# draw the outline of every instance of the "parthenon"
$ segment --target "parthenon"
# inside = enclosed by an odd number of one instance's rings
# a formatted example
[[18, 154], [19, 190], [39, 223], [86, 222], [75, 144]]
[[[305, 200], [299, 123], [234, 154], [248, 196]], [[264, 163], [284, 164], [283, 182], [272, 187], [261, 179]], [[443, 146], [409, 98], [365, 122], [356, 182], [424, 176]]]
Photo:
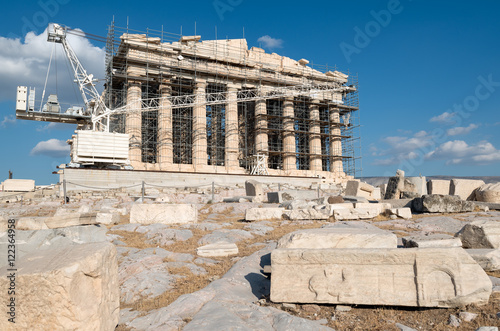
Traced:
[[149, 30], [145, 33], [111, 27], [108, 36], [105, 99], [110, 108], [125, 107], [126, 111], [114, 114], [110, 120], [110, 131], [128, 133], [130, 137], [129, 158], [134, 170], [147, 170], [229, 174], [258, 174], [262, 175], [320, 177], [337, 181], [342, 181], [355, 174], [355, 156], [353, 144], [357, 122], [358, 101], [357, 76], [345, 74], [333, 68], [310, 65], [307, 59], [294, 60], [256, 47], [248, 48], [246, 39], [202, 40], [200, 35], [184, 36]]

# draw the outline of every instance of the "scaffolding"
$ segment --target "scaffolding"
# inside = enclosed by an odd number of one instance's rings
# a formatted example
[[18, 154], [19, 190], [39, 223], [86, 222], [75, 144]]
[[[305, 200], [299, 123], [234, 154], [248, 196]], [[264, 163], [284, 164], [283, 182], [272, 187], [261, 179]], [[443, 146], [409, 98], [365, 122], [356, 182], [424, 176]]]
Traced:
[[107, 124], [111, 132], [128, 133], [130, 137], [130, 159], [134, 169], [143, 170], [244, 173], [335, 178], [359, 175], [360, 167], [359, 111], [357, 75], [340, 73], [336, 67], [313, 65], [303, 59], [297, 61], [253, 47], [249, 50], [245, 39], [201, 40], [201, 36], [188, 36], [149, 29], [142, 31], [118, 27], [113, 22], [109, 25], [106, 47], [106, 83], [104, 97], [109, 113], [100, 116], [109, 119]]

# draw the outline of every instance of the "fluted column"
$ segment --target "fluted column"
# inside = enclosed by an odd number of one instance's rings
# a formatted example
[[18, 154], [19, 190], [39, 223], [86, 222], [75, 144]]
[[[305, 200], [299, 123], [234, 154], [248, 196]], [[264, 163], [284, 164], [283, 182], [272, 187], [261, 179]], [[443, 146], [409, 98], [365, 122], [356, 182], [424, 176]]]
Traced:
[[310, 171], [322, 171], [321, 145], [320, 126], [319, 119], [320, 121], [319, 108], [319, 100], [312, 100], [309, 108], [310, 124], [310, 130], [309, 128], [310, 136], [309, 142], [310, 164]]
[[205, 98], [206, 88], [206, 80], [197, 79], [196, 82], [196, 87], [195, 91], [196, 97], [196, 104], [193, 109], [193, 162], [196, 170], [196, 166], [202, 166], [207, 165], [207, 142], [206, 119], [206, 102]]
[[255, 149], [257, 153], [267, 154], [268, 150], [268, 135], [267, 130], [268, 123], [266, 115], [267, 115], [266, 101], [265, 99], [261, 99], [256, 101], [255, 108]]
[[225, 165], [228, 170], [238, 167], [238, 150], [239, 146], [238, 131], [238, 114], [237, 95], [238, 89], [233, 86], [228, 86], [227, 100], [226, 107], [225, 130], [225, 146], [226, 150], [225, 157]]
[[283, 137], [283, 149], [284, 149], [283, 168], [285, 170], [297, 170], [296, 159], [296, 142], [294, 128], [294, 109], [293, 98], [286, 98], [284, 102], [283, 109], [283, 126], [284, 130]]
[[172, 119], [172, 111], [171, 102], [168, 98], [171, 94], [171, 89], [169, 85], [165, 84], [160, 86], [159, 90], [161, 98], [159, 103], [158, 126], [158, 151], [160, 167], [161, 170], [169, 170], [173, 162], [173, 152]]
[[127, 89], [127, 103], [126, 107], [127, 111], [126, 116], [126, 127], [125, 131], [129, 136], [129, 159], [133, 167], [136, 168], [140, 166], [142, 162], [142, 127], [141, 129], [142, 123], [141, 90], [141, 82], [129, 82]]
[[331, 158], [330, 171], [332, 172], [339, 173], [343, 171], [342, 160], [342, 153], [341, 132], [339, 124], [340, 120], [340, 114], [338, 108], [330, 109], [330, 118], [331, 126], [330, 130], [331, 134], [330, 145], [330, 152]]

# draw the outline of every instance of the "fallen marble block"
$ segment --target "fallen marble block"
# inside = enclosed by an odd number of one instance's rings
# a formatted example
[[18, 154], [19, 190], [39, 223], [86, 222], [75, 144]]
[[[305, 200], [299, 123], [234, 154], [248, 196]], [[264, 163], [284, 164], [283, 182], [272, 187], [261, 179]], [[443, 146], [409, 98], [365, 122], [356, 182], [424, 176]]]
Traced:
[[166, 224], [175, 224], [196, 223], [197, 221], [198, 212], [195, 206], [190, 204], [137, 204], [137, 203], [132, 206], [130, 214], [130, 223], [151, 224], [159, 223]]
[[345, 208], [331, 209], [331, 213], [335, 220], [350, 220], [367, 219], [371, 219], [377, 216], [381, 213], [381, 208], [375, 204], [371, 207], [355, 208]]
[[250, 208], [246, 210], [245, 215], [245, 220], [250, 221], [259, 221], [266, 220], [281, 219], [283, 214], [284, 208]]
[[443, 234], [432, 234], [428, 235], [412, 236], [402, 238], [403, 244], [405, 248], [412, 248], [416, 247], [423, 248], [436, 247], [434, 248], [443, 247], [461, 247], [462, 243], [460, 239], [449, 235]]
[[467, 249], [466, 252], [486, 271], [496, 271], [500, 270], [500, 249]]
[[288, 219], [293, 220], [328, 220], [330, 216], [330, 211], [326, 207], [322, 209], [309, 208], [305, 209], [296, 209], [289, 211], [286, 215]]
[[474, 196], [474, 191], [478, 188], [485, 184], [482, 180], [459, 179], [452, 179], [450, 182], [450, 195], [454, 195], [458, 196], [463, 200], [467, 200]]
[[448, 195], [450, 190], [450, 180], [436, 180], [432, 179], [427, 182], [427, 186], [428, 194], [433, 194]]
[[272, 252], [271, 259], [272, 273], [270, 299], [274, 302], [382, 305], [428, 307], [457, 307], [469, 304], [487, 304], [492, 290], [491, 281], [482, 268], [461, 248], [357, 249], [296, 249], [277, 249]]
[[397, 236], [389, 231], [382, 230], [374, 226], [361, 222], [342, 222], [344, 226], [336, 226], [337, 222], [330, 226], [314, 229], [299, 230], [288, 234], [284, 236], [278, 241], [277, 248], [363, 248], [397, 248]]
[[434, 194], [432, 195], [425, 195], [419, 198], [414, 198], [412, 205], [412, 209], [417, 212], [438, 213], [449, 213], [470, 212], [474, 210], [476, 206], [474, 202], [461, 200], [459, 196], [444, 195], [440, 195]]
[[[36, 327], [48, 330], [114, 330], [118, 322], [120, 305], [118, 279], [118, 266], [115, 246], [110, 243], [92, 243], [77, 245], [65, 245], [37, 251], [28, 254], [16, 261], [15, 284], [15, 297], [16, 301], [15, 324], [8, 321], [7, 317], [0, 319], [0, 330], [32, 330]], [[11, 280], [7, 276], [13, 274], [4, 267], [0, 269], [0, 288], [7, 289]]]
[[476, 200], [479, 201], [493, 203], [500, 203], [500, 183], [489, 183], [491, 184], [486, 184], [477, 189], [475, 193]]
[[223, 256], [238, 255], [238, 248], [236, 244], [232, 243], [222, 242], [211, 244], [198, 247], [196, 251], [198, 256], [205, 257], [216, 257]]
[[283, 190], [285, 191], [269, 192], [267, 194], [267, 198], [269, 203], [281, 203], [285, 201], [298, 200], [296, 199], [308, 200], [312, 200], [318, 198], [318, 193], [314, 190]]
[[412, 215], [411, 208], [394, 208], [388, 209], [390, 215], [395, 215], [398, 217], [405, 219], [411, 219], [412, 217]]
[[461, 239], [463, 248], [500, 248], [500, 222], [483, 220], [479, 220], [465, 225], [455, 236]]

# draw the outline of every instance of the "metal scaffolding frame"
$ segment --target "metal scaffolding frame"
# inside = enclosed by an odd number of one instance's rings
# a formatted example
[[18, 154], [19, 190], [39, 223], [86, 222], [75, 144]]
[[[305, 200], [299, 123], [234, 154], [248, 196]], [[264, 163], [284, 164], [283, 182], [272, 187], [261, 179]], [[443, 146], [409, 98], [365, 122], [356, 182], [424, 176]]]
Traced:
[[[257, 58], [250, 58], [243, 47], [235, 45], [239, 40], [217, 40], [201, 42], [199, 36], [187, 36], [148, 29], [144, 32], [115, 26], [113, 21], [109, 27], [106, 48], [106, 86], [104, 96], [109, 111], [96, 117], [94, 121], [108, 121], [110, 132], [131, 133], [131, 154], [140, 152], [139, 162], [150, 164], [162, 163], [162, 148], [171, 150], [173, 165], [194, 165], [200, 162], [208, 166], [226, 166], [231, 154], [236, 152], [237, 166], [251, 172], [257, 155], [266, 160], [268, 169], [284, 170], [288, 169], [309, 171], [314, 166], [325, 172], [344, 172], [352, 177], [360, 174], [359, 104], [357, 75], [347, 74], [345, 81], [331, 76], [339, 72], [336, 67], [303, 65], [289, 69], [285, 66], [275, 68]], [[229, 107], [232, 101], [236, 101], [235, 118], [230, 117]], [[140, 87], [140, 97], [133, 104], [131, 94]], [[257, 145], [262, 135], [266, 136], [265, 147]], [[228, 140], [235, 139], [234, 148], [227, 145]], [[133, 125], [140, 126], [136, 131], [130, 129]], [[284, 142], [294, 140], [293, 146]]]

